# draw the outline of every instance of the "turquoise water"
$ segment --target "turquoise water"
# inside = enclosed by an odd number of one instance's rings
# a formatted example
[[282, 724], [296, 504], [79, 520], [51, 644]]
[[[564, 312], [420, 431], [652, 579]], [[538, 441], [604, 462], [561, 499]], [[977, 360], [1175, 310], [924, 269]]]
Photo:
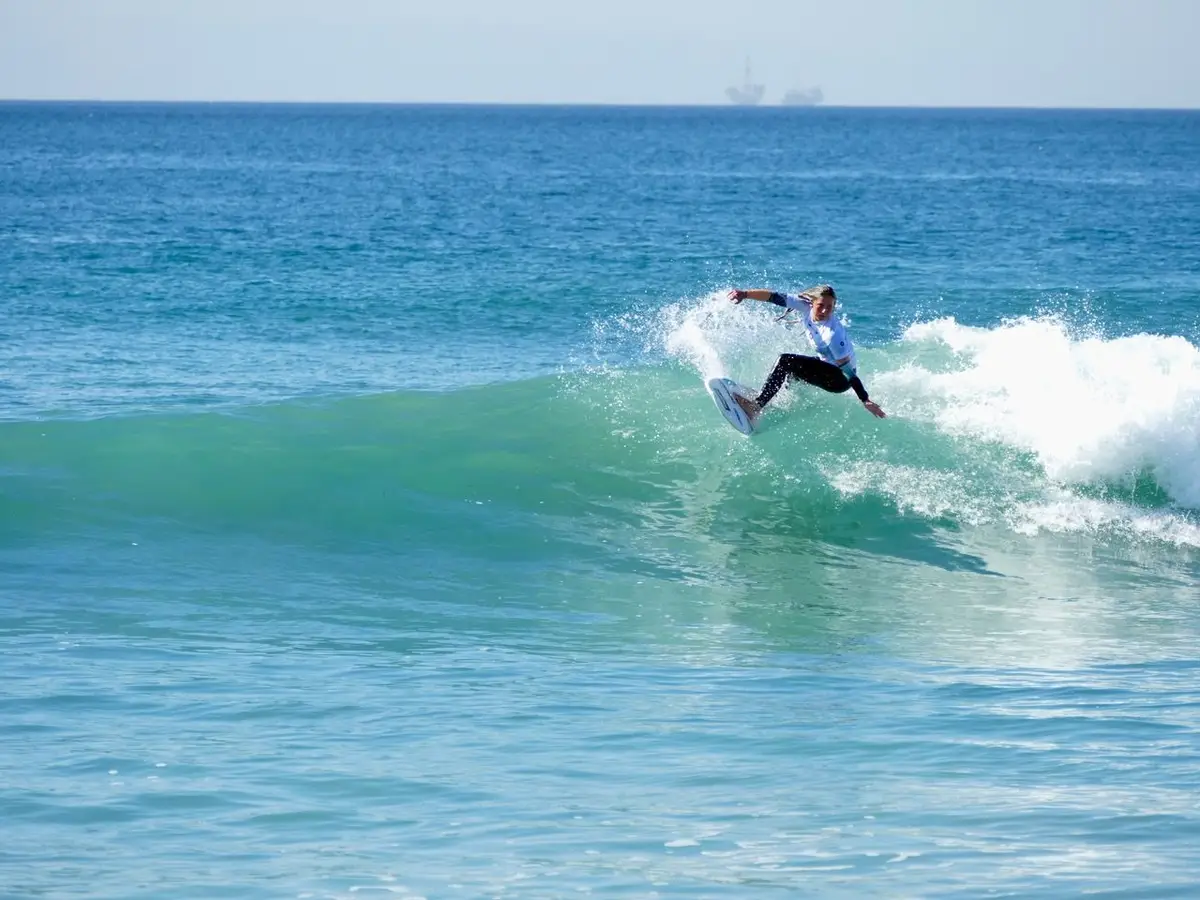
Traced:
[[[0, 104], [0, 816], [0, 897], [407, 897], [1191, 897], [1200, 895], [1200, 520], [1200, 115], [1192, 113], [86, 105]], [[867, 386], [892, 418], [877, 422], [848, 397], [785, 391], [752, 441], [727, 428], [704, 393], [701, 377], [721, 373], [757, 385], [779, 352], [804, 347], [802, 333], [722, 298], [731, 285], [791, 289], [823, 280], [837, 285]]]

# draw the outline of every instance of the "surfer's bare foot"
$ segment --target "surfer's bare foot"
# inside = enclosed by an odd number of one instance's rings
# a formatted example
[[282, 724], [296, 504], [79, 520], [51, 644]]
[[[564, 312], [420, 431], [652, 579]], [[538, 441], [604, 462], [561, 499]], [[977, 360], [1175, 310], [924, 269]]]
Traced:
[[735, 400], [743, 410], [751, 421], [755, 421], [761, 412], [761, 408], [754, 400], [735, 394], [734, 395]]

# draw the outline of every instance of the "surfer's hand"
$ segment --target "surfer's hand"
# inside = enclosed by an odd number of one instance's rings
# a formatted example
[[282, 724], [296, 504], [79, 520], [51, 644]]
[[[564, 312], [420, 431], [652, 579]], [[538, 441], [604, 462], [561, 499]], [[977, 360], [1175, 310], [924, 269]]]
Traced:
[[875, 402], [868, 400], [863, 403], [864, 407], [876, 417], [881, 419], [887, 417], [886, 414]]
[[740, 304], [745, 299], [745, 295], [741, 290], [734, 289], [729, 292], [728, 299], [735, 304]]

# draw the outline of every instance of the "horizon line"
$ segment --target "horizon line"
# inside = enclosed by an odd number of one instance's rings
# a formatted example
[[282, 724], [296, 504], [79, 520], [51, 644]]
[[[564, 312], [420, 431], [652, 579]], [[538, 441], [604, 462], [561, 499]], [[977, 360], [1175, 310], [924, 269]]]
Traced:
[[944, 104], [875, 104], [825, 103], [795, 106], [778, 103], [742, 105], [725, 102], [693, 102], [539, 101], [383, 100], [334, 100], [200, 99], [108, 98], [62, 97], [46, 98], [0, 97], [0, 105], [34, 105], [38, 104], [85, 105], [146, 105], [171, 106], [200, 105], [221, 106], [423, 107], [460, 108], [465, 107], [520, 108], [701, 109], [722, 109], [734, 111], [769, 110], [812, 111], [821, 109], [842, 110], [1005, 111], [1092, 112], [1198, 112], [1200, 106], [1133, 106], [988, 104], [976, 105]]

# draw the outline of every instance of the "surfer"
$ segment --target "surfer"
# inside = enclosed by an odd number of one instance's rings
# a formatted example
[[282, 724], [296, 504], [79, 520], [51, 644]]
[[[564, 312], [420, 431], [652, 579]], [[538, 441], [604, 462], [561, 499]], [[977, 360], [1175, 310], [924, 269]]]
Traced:
[[797, 294], [782, 294], [763, 289], [734, 290], [728, 295], [731, 302], [738, 304], [747, 299], [772, 303], [785, 309], [782, 319], [794, 309], [800, 313], [807, 335], [821, 358], [787, 353], [781, 355], [755, 400], [736, 395], [737, 401], [753, 423], [782, 386], [788, 375], [831, 393], [842, 393], [852, 388], [865, 408], [878, 418], [886, 418], [884, 411], [870, 399], [864, 385], [857, 375], [855, 351], [842, 323], [833, 313], [838, 298], [830, 285], [819, 285]]

